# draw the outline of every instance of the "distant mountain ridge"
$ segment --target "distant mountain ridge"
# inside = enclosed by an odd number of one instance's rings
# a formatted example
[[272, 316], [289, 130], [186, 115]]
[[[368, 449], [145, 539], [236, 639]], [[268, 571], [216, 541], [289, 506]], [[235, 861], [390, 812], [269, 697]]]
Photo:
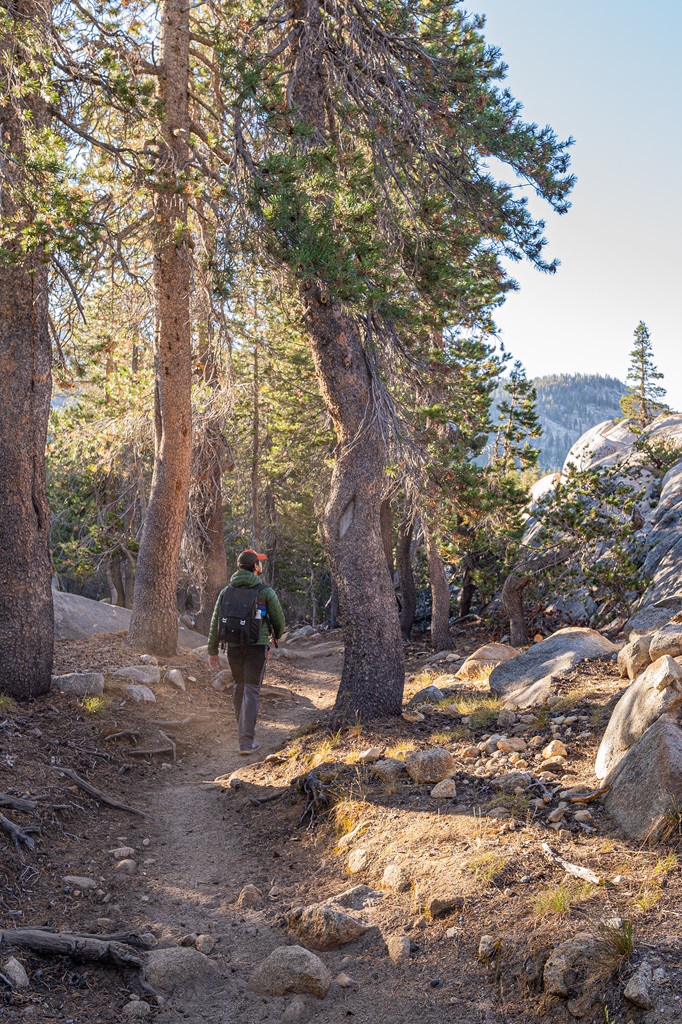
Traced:
[[[531, 443], [540, 450], [539, 467], [543, 471], [560, 470], [571, 447], [586, 431], [603, 421], [624, 416], [618, 402], [627, 389], [621, 381], [613, 377], [593, 374], [555, 374], [535, 378], [532, 382], [537, 392], [536, 408], [542, 428], [542, 436]], [[493, 421], [498, 421], [497, 406], [506, 396], [504, 381], [498, 387], [493, 400]], [[489, 441], [492, 446], [493, 438], [492, 434]], [[481, 465], [486, 460], [482, 456]]]
[[533, 382], [537, 392], [537, 412], [541, 422], [543, 434], [536, 444], [540, 449], [539, 467], [547, 470], [560, 469], [572, 445], [588, 430], [603, 421], [623, 416], [619, 401], [628, 388], [615, 377], [592, 374], [555, 374], [535, 378]]

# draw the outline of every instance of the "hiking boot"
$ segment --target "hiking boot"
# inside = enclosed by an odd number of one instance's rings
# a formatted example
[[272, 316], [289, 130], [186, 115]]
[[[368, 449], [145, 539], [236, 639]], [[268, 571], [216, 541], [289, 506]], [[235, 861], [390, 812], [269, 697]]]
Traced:
[[240, 748], [239, 752], [241, 756], [246, 756], [250, 754], [255, 752], [260, 749], [260, 744], [254, 742], [249, 746], [245, 748]]

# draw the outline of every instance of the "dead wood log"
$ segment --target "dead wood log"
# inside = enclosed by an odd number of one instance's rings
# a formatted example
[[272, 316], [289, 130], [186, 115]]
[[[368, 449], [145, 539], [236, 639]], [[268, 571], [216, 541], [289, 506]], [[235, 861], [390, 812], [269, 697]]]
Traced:
[[0, 793], [0, 807], [9, 807], [14, 810], [30, 812], [36, 810], [38, 806], [37, 802], [12, 796], [4, 793]]
[[52, 766], [53, 770], [65, 777], [74, 781], [78, 787], [91, 796], [100, 803], [140, 816], [146, 816], [145, 812], [137, 808], [125, 804], [105, 794], [85, 780], [78, 776], [76, 772], [71, 769], [60, 766]]
[[0, 813], [0, 829], [9, 835], [12, 841], [15, 851], [20, 862], [24, 863], [21, 847], [24, 846], [31, 852], [35, 847], [35, 841], [18, 826], [4, 815]]
[[573, 864], [567, 861], [551, 848], [548, 843], [542, 843], [542, 849], [543, 853], [548, 861], [571, 875], [589, 883], [597, 885], [603, 884], [604, 879], [596, 873], [590, 869]]
[[582, 794], [570, 796], [568, 799], [570, 803], [590, 803], [595, 801], [605, 794], [610, 791], [611, 786], [607, 785], [601, 787], [596, 790]]
[[528, 642], [528, 632], [523, 605], [523, 591], [540, 572], [556, 567], [569, 559], [572, 548], [567, 544], [563, 544], [542, 555], [526, 559], [518, 563], [507, 577], [502, 588], [502, 601], [510, 621], [510, 644], [516, 647], [525, 646]]
[[107, 937], [99, 937], [62, 932], [56, 933], [36, 928], [8, 929], [0, 931], [0, 943], [30, 949], [35, 952], [48, 955], [67, 956], [80, 961], [105, 963], [110, 962], [118, 966], [143, 968], [144, 963], [136, 954], [129, 944]]

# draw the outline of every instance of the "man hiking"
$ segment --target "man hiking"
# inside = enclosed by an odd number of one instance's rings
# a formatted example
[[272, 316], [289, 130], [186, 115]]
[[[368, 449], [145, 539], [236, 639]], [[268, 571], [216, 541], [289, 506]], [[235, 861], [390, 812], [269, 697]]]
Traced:
[[208, 642], [209, 667], [214, 670], [220, 669], [218, 654], [220, 644], [227, 644], [227, 654], [234, 681], [233, 702], [237, 722], [240, 754], [245, 756], [259, 749], [260, 745], [254, 739], [260, 691], [269, 653], [270, 635], [277, 639], [283, 634], [285, 622], [282, 608], [275, 592], [261, 582], [262, 563], [267, 556], [248, 549], [241, 552], [238, 558], [236, 571], [218, 597], [212, 618]]

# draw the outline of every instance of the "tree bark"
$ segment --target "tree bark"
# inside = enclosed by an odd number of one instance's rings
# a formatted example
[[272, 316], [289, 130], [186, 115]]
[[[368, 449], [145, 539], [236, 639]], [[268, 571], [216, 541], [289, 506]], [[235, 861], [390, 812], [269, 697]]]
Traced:
[[526, 622], [523, 603], [523, 592], [538, 573], [557, 566], [568, 560], [571, 553], [569, 545], [564, 544], [546, 554], [527, 559], [518, 563], [507, 577], [502, 588], [502, 602], [510, 619], [510, 641], [512, 646], [519, 647], [528, 644], [528, 628]]
[[390, 498], [386, 497], [381, 501], [380, 512], [380, 520], [382, 540], [387, 566], [392, 579], [395, 571], [394, 565], [393, 546], [393, 516]]
[[208, 636], [212, 614], [219, 592], [228, 583], [228, 575], [224, 540], [223, 507], [220, 480], [217, 480], [213, 489], [212, 501], [204, 516], [204, 526], [205, 536], [202, 548], [202, 570], [198, 589], [200, 605], [195, 618], [196, 630]]
[[458, 616], [462, 618], [470, 614], [473, 598], [476, 591], [476, 583], [473, 581], [470, 568], [466, 566], [464, 572], [461, 589], [458, 602]]
[[189, 7], [184, 0], [164, 0], [161, 6], [160, 72], [158, 94], [164, 113], [160, 144], [160, 170], [155, 186], [155, 249], [154, 253], [156, 421], [155, 467], [137, 563], [133, 608], [128, 640], [132, 647], [165, 656], [174, 655], [177, 645], [177, 567], [189, 492], [192, 436], [191, 425], [191, 343], [190, 300], [191, 266], [187, 194], [182, 190], [181, 177], [189, 163]]
[[425, 534], [432, 600], [431, 629], [431, 638], [433, 649], [437, 651], [449, 649], [451, 644], [449, 624], [450, 614], [450, 592], [443, 562], [440, 555], [436, 541], [431, 531], [425, 529]]
[[[22, 255], [20, 232], [31, 224], [31, 212], [17, 208], [14, 197], [23, 191], [25, 148], [21, 120], [14, 103], [21, 103], [37, 129], [49, 124], [48, 105], [35, 93], [0, 104], [0, 122], [2, 126], [0, 217], [17, 224], [16, 245], [9, 243], [10, 257], [0, 262], [0, 379], [3, 383], [0, 410], [0, 691], [21, 701], [48, 692], [51, 682], [54, 628], [51, 583], [52, 569], [49, 548], [49, 512], [46, 493], [45, 450], [51, 393], [51, 347], [48, 326], [48, 267], [42, 253]], [[4, 11], [23, 27], [28, 24], [40, 31], [48, 29], [52, 6], [39, 0], [19, 0]], [[9, 35], [0, 35], [0, 73], [11, 75], [6, 62], [19, 66], [27, 57]]]
[[396, 545], [396, 563], [401, 597], [400, 624], [402, 635], [406, 640], [410, 640], [416, 612], [416, 590], [414, 578], [412, 551], [413, 544], [414, 524], [404, 519], [399, 526]]
[[373, 414], [371, 377], [358, 328], [353, 318], [315, 285], [301, 288], [312, 352], [325, 403], [335, 425], [338, 443], [330, 494], [324, 515], [323, 530], [332, 573], [338, 589], [340, 611], [344, 626], [345, 655], [342, 676], [335, 707], [341, 720], [367, 719], [401, 712], [404, 681], [404, 659], [397, 608], [381, 537], [380, 512], [386, 456], [384, 438]]

